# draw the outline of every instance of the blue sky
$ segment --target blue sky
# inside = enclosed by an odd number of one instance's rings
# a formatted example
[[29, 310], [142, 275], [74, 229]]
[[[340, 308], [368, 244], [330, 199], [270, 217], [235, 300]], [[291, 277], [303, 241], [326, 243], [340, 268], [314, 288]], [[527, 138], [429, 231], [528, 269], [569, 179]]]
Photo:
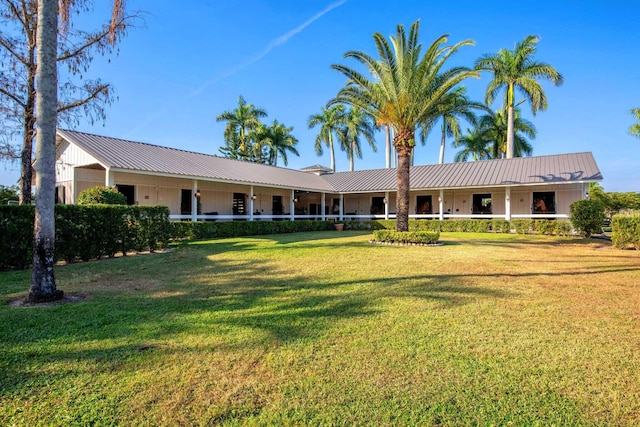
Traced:
[[[306, 128], [309, 115], [317, 113], [344, 84], [344, 78], [329, 66], [340, 63], [357, 66], [342, 57], [347, 50], [361, 50], [375, 55], [372, 33], [394, 34], [397, 23], [409, 26], [418, 18], [421, 24], [420, 41], [427, 46], [441, 34], [450, 34], [450, 44], [470, 38], [476, 46], [462, 48], [450, 64], [471, 66], [480, 55], [512, 47], [530, 33], [541, 37], [536, 58], [552, 65], [565, 77], [563, 87], [544, 84], [550, 108], [533, 117], [527, 105], [522, 112], [537, 127], [538, 137], [532, 141], [535, 155], [592, 151], [604, 176], [603, 185], [607, 191], [640, 191], [640, 142], [626, 133], [633, 120], [628, 110], [640, 106], [640, 5], [635, 1], [565, 1], [519, 2], [498, 0], [491, 2], [466, 1], [442, 2], [406, 0], [388, 1], [344, 0], [340, 1], [262, 0], [232, 1], [191, 0], [183, 2], [152, 0], [128, 0], [128, 9], [146, 11], [145, 28], [132, 29], [120, 46], [120, 53], [109, 61], [98, 56], [88, 76], [100, 76], [114, 85], [118, 99], [109, 109], [105, 125], [82, 122], [76, 130], [213, 154], [223, 145], [224, 123], [217, 123], [214, 117], [237, 106], [238, 95], [268, 112], [268, 123], [275, 119], [294, 128], [293, 133], [299, 140], [300, 157], [290, 156], [289, 167], [300, 168], [317, 163], [329, 165], [328, 152], [318, 158], [313, 149], [316, 130]], [[417, 146], [415, 164], [438, 163], [439, 133], [434, 130], [424, 146]], [[384, 134], [378, 133], [378, 153], [365, 148], [363, 160], [356, 159], [356, 169], [384, 168]], [[471, 98], [481, 101], [490, 75], [484, 74], [481, 79], [466, 82]], [[19, 165], [1, 164], [0, 184], [9, 185], [17, 181]], [[90, 29], [109, 13], [104, 5], [86, 19]], [[349, 170], [346, 154], [336, 151], [338, 171]], [[444, 161], [452, 161], [455, 151], [449, 142]]]

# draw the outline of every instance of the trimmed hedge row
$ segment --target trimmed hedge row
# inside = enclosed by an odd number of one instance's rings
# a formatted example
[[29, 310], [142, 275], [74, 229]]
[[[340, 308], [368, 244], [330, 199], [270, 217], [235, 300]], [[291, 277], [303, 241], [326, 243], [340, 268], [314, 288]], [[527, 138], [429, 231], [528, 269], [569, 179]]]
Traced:
[[[155, 250], [168, 244], [171, 232], [168, 208], [163, 206], [147, 207], [119, 205], [55, 205], [56, 237], [55, 249], [56, 259], [74, 263], [77, 259], [88, 260], [132, 251]], [[0, 242], [0, 271], [27, 268], [32, 262], [32, 253], [34, 210], [33, 206], [0, 206], [0, 234], [2, 238]]]
[[618, 214], [613, 216], [611, 221], [612, 235], [612, 243], [615, 247], [624, 249], [630, 246], [634, 247], [636, 250], [640, 250], [640, 211], [628, 214]]
[[335, 230], [334, 223], [330, 221], [308, 220], [298, 220], [294, 221], [243, 221], [221, 222], [171, 222], [171, 237], [174, 239], [186, 239], [190, 240], [195, 239], [233, 237], [272, 234], [288, 233], [310, 231], [316, 231]]
[[401, 243], [405, 244], [409, 243], [428, 244], [434, 244], [438, 242], [440, 234], [439, 232], [425, 231], [416, 231], [400, 232], [386, 229], [384, 230], [374, 230], [374, 241], [379, 242]]
[[[499, 219], [485, 220], [474, 219], [452, 220], [419, 220], [411, 219], [409, 222], [409, 231], [417, 231], [422, 230], [442, 232], [479, 232], [510, 233], [512, 230], [520, 234], [537, 234], [558, 235], [565, 236], [573, 234], [573, 229], [570, 221], [539, 219], [541, 220], [523, 219], [516, 219], [509, 221]], [[350, 221], [346, 223], [348, 229], [373, 230], [387, 229], [393, 231], [396, 227], [396, 220], [373, 220], [371, 221]]]

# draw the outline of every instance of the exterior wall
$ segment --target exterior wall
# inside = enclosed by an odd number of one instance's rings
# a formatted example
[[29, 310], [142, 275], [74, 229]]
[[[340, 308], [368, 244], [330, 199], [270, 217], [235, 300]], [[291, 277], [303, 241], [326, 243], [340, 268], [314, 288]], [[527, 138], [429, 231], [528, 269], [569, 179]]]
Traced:
[[56, 178], [57, 182], [68, 181], [73, 181], [74, 178], [73, 173], [73, 169], [83, 166], [99, 164], [98, 160], [76, 146], [63, 141], [57, 150], [58, 154], [56, 164]]

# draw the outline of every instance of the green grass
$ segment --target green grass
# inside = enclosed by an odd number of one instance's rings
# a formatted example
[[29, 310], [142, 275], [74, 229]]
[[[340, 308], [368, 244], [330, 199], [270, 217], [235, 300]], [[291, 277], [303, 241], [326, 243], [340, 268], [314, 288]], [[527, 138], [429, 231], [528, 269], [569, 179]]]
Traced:
[[640, 423], [640, 253], [611, 249], [608, 242], [540, 236], [441, 233], [442, 247], [406, 247], [369, 245], [370, 234], [355, 232], [320, 232], [194, 242], [167, 253], [121, 258], [59, 267], [56, 271], [58, 287], [68, 293], [86, 293], [92, 297], [82, 302], [49, 307], [13, 308], [5, 303], [27, 293], [30, 272], [0, 273], [0, 425], [546, 425], [632, 425]]

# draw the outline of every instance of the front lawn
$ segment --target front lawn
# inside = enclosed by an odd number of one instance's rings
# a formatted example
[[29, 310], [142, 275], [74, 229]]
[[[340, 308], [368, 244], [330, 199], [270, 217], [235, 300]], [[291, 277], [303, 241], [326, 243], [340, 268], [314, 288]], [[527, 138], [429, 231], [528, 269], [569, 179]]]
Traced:
[[168, 253], [121, 258], [60, 267], [56, 271], [58, 287], [68, 293], [86, 293], [91, 297], [83, 302], [46, 307], [10, 308], [7, 302], [27, 292], [30, 271], [0, 274], [0, 425], [510, 425], [632, 425], [640, 421], [640, 252], [612, 249], [606, 241], [537, 236], [441, 233], [442, 247], [369, 245], [370, 234], [359, 232], [318, 232], [193, 242]]

